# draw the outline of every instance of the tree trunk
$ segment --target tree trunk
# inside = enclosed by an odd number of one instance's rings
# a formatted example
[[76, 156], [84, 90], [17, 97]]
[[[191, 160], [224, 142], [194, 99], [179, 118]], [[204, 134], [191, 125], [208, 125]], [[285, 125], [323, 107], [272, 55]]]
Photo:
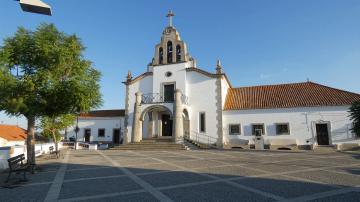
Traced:
[[50, 131], [52, 132], [52, 136], [55, 146], [55, 150], [57, 154], [58, 152], [58, 142], [56, 136], [56, 132], [55, 131]]
[[27, 162], [31, 164], [35, 164], [35, 117], [27, 117], [27, 153]]

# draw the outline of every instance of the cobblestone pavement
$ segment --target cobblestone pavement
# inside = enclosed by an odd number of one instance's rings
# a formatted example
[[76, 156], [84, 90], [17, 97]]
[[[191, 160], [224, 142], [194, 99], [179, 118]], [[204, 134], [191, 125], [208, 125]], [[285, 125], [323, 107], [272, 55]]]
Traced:
[[58, 160], [50, 159], [38, 159], [39, 170], [34, 175], [28, 174], [29, 181], [25, 183], [16, 182], [21, 175], [15, 176], [9, 186], [5, 186], [6, 173], [0, 173], [0, 201], [339, 201], [343, 202], [360, 201], [360, 154], [354, 153], [324, 152], [273, 152], [204, 150], [188, 151], [117, 151], [107, 150], [103, 151], [67, 150], [63, 158]]

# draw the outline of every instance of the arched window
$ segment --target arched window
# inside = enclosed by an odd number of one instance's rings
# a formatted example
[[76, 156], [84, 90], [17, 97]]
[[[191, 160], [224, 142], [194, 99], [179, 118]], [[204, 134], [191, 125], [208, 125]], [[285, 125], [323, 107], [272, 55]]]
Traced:
[[167, 46], [167, 63], [172, 63], [173, 61], [172, 57], [173, 55], [173, 49], [172, 42], [170, 41], [168, 41]]
[[181, 60], [181, 49], [180, 45], [177, 45], [176, 48], [176, 62], [180, 62]]
[[163, 49], [161, 46], [159, 49], [159, 64], [163, 64]]

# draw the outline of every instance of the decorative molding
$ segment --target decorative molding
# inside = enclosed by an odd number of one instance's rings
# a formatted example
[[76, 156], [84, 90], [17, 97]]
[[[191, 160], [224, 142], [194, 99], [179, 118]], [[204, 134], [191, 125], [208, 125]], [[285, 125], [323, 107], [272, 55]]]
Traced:
[[229, 84], [230, 88], [232, 88], [232, 86], [230, 82], [225, 73], [218, 74], [214, 73], [211, 73], [206, 71], [199, 68], [194, 67], [193, 67], [186, 68], [186, 71], [189, 72], [194, 71], [209, 77], [212, 78], [220, 78], [224, 77], [228, 84]]
[[124, 85], [129, 85], [134, 83], [146, 77], [147, 76], [152, 76], [153, 74], [153, 72], [146, 72], [138, 76], [133, 79], [123, 82], [122, 83], [126, 84]]

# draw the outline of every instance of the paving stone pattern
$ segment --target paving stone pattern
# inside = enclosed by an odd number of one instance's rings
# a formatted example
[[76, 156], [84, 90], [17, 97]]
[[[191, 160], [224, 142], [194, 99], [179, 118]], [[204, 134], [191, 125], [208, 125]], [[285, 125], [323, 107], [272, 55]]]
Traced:
[[8, 173], [0, 172], [0, 201], [162, 201], [322, 201], [360, 201], [360, 153], [321, 152], [311, 151], [298, 152], [286, 151], [250, 151], [244, 150], [232, 151], [210, 150], [178, 151], [107, 151], [68, 150], [63, 152], [65, 156], [59, 159], [51, 159], [44, 157], [37, 159], [38, 167], [35, 174], [28, 174], [28, 182], [21, 182], [21, 174], [14, 176], [9, 184], [4, 182]]

